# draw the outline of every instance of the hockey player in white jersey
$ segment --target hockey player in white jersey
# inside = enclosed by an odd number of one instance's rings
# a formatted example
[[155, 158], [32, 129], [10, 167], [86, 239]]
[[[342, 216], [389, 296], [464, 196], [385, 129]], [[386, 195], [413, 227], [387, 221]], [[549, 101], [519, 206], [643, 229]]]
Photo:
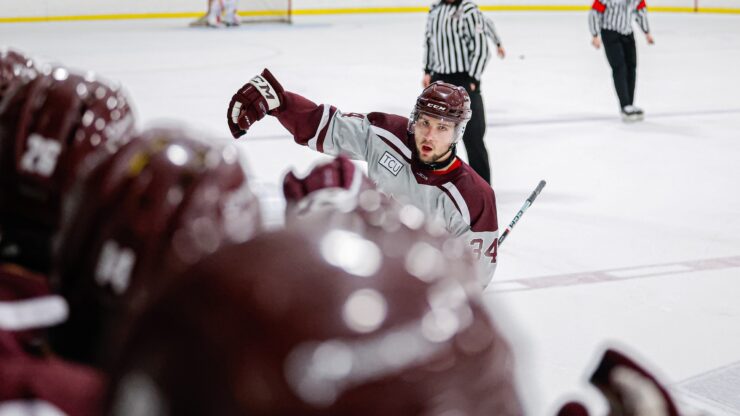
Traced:
[[413, 204], [425, 212], [442, 220], [450, 233], [465, 239], [479, 265], [479, 279], [483, 287], [489, 284], [495, 271], [498, 241], [498, 228], [495, 195], [489, 184], [456, 156], [456, 145], [461, 139], [471, 114], [469, 96], [463, 88], [440, 82], [436, 82], [427, 87], [418, 98], [410, 118], [378, 112], [364, 114], [344, 113], [329, 105], [318, 105], [300, 95], [284, 90], [271, 73], [267, 69], [240, 88], [232, 98], [227, 111], [227, 121], [233, 136], [237, 138], [245, 134], [251, 125], [268, 114], [276, 117], [293, 136], [297, 143], [329, 155], [343, 154], [355, 160], [365, 160], [368, 164], [368, 176], [377, 184], [379, 189], [400, 202]]

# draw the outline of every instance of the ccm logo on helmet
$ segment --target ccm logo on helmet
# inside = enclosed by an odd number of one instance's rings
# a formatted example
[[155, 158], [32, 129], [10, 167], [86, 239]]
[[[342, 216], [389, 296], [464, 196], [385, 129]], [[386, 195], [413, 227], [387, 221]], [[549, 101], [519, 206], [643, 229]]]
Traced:
[[431, 107], [437, 110], [445, 111], [446, 109], [446, 107], [444, 106], [431, 103], [427, 103], [427, 107]]

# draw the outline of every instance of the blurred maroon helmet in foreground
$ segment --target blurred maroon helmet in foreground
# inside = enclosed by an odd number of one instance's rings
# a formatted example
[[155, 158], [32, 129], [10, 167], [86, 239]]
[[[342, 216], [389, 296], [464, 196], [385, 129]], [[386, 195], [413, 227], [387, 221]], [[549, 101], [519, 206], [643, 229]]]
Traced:
[[512, 381], [512, 358], [508, 344], [483, 309], [472, 263], [464, 246], [446, 236], [442, 228], [427, 222], [419, 210], [412, 207], [387, 207], [382, 204], [383, 197], [370, 189], [360, 194], [354, 211], [318, 210], [294, 219], [287, 230], [261, 235], [242, 245], [225, 247], [188, 271], [140, 320], [115, 378], [111, 403], [112, 414], [130, 414], [134, 409], [173, 414], [266, 415], [443, 415], [517, 415], [522, 413]]
[[128, 316], [136, 313], [182, 270], [227, 243], [240, 243], [252, 237], [260, 228], [258, 203], [250, 188], [236, 148], [230, 145], [223, 147], [199, 141], [183, 130], [159, 128], [146, 131], [132, 140], [111, 157], [92, 167], [65, 199], [63, 225], [55, 246], [56, 261], [52, 277], [53, 286], [70, 302], [69, 321], [53, 333], [53, 346], [63, 356], [93, 365], [104, 365], [115, 356], [116, 337]]

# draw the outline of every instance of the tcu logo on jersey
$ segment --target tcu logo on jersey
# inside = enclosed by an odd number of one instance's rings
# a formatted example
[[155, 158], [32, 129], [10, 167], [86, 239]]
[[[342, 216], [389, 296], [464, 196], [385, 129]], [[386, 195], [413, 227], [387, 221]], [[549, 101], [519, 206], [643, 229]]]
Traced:
[[61, 152], [61, 144], [57, 141], [40, 136], [39, 134], [33, 133], [28, 138], [28, 146], [20, 161], [20, 167], [23, 171], [42, 176], [47, 177], [52, 175], [56, 167], [59, 156]]
[[136, 260], [136, 257], [132, 249], [119, 246], [115, 241], [107, 240], [103, 246], [102, 251], [97, 266], [95, 275], [96, 281], [100, 286], [110, 285], [113, 291], [118, 295], [124, 293], [128, 288], [132, 271]]
[[385, 168], [395, 176], [399, 173], [403, 166], [403, 164], [389, 153], [385, 152], [381, 158], [378, 163]]

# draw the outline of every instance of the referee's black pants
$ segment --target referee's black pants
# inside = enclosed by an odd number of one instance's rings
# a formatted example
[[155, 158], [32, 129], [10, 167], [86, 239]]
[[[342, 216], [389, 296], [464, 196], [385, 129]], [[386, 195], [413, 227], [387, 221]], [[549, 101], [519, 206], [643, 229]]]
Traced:
[[[466, 127], [463, 137], [463, 141], [468, 155], [469, 164], [486, 182], [490, 183], [490, 169], [488, 153], [483, 140], [486, 129], [485, 113], [482, 96], [480, 90], [480, 82], [471, 77], [466, 73], [454, 73], [452, 74], [433, 74], [431, 81], [442, 81], [455, 85], [464, 87], [468, 93], [471, 99], [471, 104], [472, 116]], [[471, 83], [475, 84], [475, 91], [471, 90]]]
[[614, 83], [621, 107], [633, 104], [636, 79], [636, 73], [637, 59], [635, 43], [633, 34], [624, 35], [612, 30], [601, 29], [601, 34], [605, 52], [609, 63], [612, 69]]

